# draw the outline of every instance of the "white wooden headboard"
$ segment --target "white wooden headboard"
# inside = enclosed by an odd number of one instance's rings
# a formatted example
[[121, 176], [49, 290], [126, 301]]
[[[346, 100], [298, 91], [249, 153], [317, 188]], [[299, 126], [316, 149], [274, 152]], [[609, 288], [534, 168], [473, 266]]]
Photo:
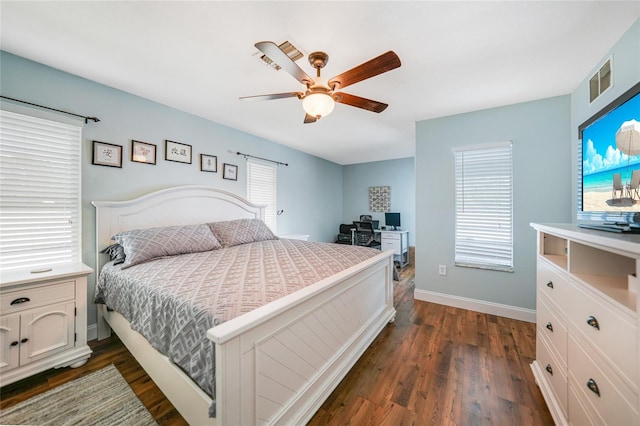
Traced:
[[[132, 200], [122, 201], [93, 201], [92, 203], [96, 208], [96, 248], [98, 252], [113, 243], [110, 237], [119, 232], [128, 230], [175, 225], [189, 225], [244, 218], [258, 218], [264, 220], [264, 206], [254, 204], [245, 199], [227, 191], [205, 186], [178, 186], [153, 192]], [[100, 269], [107, 260], [105, 255], [101, 256], [97, 253], [97, 263]]]

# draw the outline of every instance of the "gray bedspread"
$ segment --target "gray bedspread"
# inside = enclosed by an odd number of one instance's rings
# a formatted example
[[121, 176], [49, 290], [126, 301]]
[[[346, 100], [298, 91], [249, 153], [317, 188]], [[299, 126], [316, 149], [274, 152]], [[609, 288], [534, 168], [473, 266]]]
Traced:
[[206, 338], [206, 330], [344, 270], [380, 253], [371, 248], [294, 240], [281, 239], [257, 242], [205, 252], [165, 257], [124, 269], [120, 265], [106, 264], [101, 271], [96, 291], [96, 303], [102, 303], [121, 314], [131, 323], [131, 327], [145, 337], [155, 349], [166, 355], [195, 381], [214, 401], [211, 411], [215, 412], [215, 383], [214, 344]]

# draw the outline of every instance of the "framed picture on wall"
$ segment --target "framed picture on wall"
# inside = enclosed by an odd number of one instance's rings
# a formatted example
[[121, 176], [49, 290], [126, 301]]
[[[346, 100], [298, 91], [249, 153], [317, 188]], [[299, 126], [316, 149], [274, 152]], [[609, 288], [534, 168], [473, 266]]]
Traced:
[[237, 173], [238, 167], [239, 166], [226, 163], [224, 163], [223, 168], [223, 179], [237, 181]]
[[208, 172], [217, 172], [217, 156], [210, 155], [204, 154], [200, 154], [200, 165], [201, 171]]
[[168, 140], [165, 140], [165, 160], [190, 164], [192, 163], [192, 146], [190, 145]]
[[92, 164], [104, 166], [122, 168], [122, 146], [98, 141], [93, 141], [93, 151]]
[[156, 145], [144, 142], [132, 140], [132, 144], [131, 161], [136, 162], [147, 164], [156, 165]]

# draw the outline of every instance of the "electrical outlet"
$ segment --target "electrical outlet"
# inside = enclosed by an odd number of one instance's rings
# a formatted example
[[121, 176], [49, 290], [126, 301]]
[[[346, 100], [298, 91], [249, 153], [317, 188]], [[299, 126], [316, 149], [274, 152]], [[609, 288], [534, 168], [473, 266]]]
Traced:
[[439, 275], [445, 276], [447, 275], [446, 266], [441, 264], [440, 266], [439, 264], [438, 271]]

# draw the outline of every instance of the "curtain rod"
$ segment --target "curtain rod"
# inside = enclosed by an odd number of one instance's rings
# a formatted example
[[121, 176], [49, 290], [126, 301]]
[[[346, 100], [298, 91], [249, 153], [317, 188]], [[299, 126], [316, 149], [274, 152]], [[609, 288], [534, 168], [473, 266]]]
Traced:
[[0, 95], [0, 99], [1, 98], [21, 103], [33, 106], [66, 114], [82, 118], [84, 118], [86, 125], [90, 119], [95, 122], [101, 121], [97, 117], [93, 117], [85, 116], [65, 111], [45, 106], [25, 101], [5, 96]]
[[270, 162], [280, 165], [288, 166], [288, 163], [285, 163], [260, 157], [254, 156], [252, 155], [239, 152], [236, 152], [237, 155], [241, 155], [245, 157], [245, 159], [250, 158], [254, 158]]

